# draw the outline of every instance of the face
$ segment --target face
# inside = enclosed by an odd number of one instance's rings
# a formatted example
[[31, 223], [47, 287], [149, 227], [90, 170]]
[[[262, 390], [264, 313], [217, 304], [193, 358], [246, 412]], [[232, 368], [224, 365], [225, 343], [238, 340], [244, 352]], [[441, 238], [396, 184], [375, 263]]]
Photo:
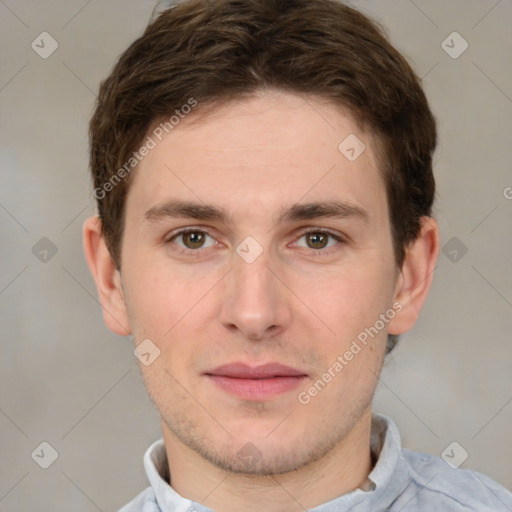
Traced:
[[[292, 471], [322, 457], [345, 439], [369, 409], [384, 357], [388, 324], [383, 319], [392, 308], [397, 278], [386, 195], [370, 135], [362, 132], [348, 114], [329, 103], [273, 91], [220, 109], [214, 114], [188, 124], [186, 119], [151, 150], [138, 167], [127, 198], [120, 279], [130, 325], [137, 344], [148, 338], [161, 353], [149, 366], [140, 365], [145, 384], [160, 413], [166, 441], [181, 443], [221, 469], [256, 474]], [[338, 145], [353, 133], [367, 146], [355, 161], [351, 150], [339, 151]]]

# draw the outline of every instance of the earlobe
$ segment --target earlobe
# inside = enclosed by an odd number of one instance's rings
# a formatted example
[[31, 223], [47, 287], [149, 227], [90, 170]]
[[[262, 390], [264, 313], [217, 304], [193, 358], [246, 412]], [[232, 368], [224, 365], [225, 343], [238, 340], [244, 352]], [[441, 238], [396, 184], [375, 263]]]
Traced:
[[86, 260], [97, 287], [99, 297], [103, 310], [104, 321], [109, 329], [117, 334], [124, 336], [131, 334], [128, 317], [121, 284], [120, 272], [116, 269], [101, 232], [101, 221], [97, 215], [87, 219], [83, 226], [83, 246]]
[[421, 230], [416, 240], [407, 248], [405, 260], [396, 284], [394, 301], [401, 303], [402, 309], [389, 324], [388, 334], [403, 334], [412, 328], [418, 317], [429, 292], [433, 277], [433, 273], [439, 252], [439, 230], [437, 222], [431, 217], [425, 216], [420, 219]]

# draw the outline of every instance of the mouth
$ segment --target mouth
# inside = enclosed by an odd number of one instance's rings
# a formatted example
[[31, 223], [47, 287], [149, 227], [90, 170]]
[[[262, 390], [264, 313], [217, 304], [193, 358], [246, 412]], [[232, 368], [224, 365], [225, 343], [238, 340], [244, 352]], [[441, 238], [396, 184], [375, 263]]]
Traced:
[[309, 376], [305, 373], [295, 368], [277, 363], [269, 363], [258, 366], [251, 366], [244, 363], [229, 363], [202, 374], [222, 390], [239, 398], [247, 400], [268, 400], [291, 391], [301, 385]]

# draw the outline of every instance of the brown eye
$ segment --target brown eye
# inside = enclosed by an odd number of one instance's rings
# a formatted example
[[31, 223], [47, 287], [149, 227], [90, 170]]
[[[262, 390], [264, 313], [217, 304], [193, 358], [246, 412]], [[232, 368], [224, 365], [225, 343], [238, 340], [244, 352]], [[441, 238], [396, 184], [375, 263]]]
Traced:
[[305, 235], [306, 241], [309, 248], [316, 249], [321, 249], [326, 247], [328, 242], [329, 236], [328, 234], [320, 232], [312, 232]]
[[187, 232], [180, 235], [182, 237], [183, 243], [187, 248], [192, 249], [196, 249], [200, 248], [204, 245], [205, 239], [205, 233], [197, 231]]
[[331, 247], [335, 250], [337, 245], [344, 243], [344, 239], [341, 235], [337, 235], [326, 231], [318, 230], [312, 230], [303, 232], [296, 243], [297, 246], [307, 249], [311, 249], [326, 254]]
[[201, 230], [189, 229], [177, 233], [168, 240], [168, 242], [176, 245], [181, 248], [190, 250], [205, 249], [217, 245], [215, 239], [206, 232]]

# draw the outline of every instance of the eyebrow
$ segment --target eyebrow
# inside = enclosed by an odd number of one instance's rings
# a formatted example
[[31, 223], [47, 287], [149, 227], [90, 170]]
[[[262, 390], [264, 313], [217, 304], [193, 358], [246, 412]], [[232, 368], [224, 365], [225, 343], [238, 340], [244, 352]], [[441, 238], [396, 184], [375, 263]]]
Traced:
[[[311, 220], [319, 218], [331, 218], [340, 219], [351, 218], [369, 223], [370, 217], [367, 211], [360, 207], [351, 203], [338, 201], [327, 201], [323, 202], [297, 203], [282, 210], [275, 224], [298, 221]], [[230, 214], [225, 208], [216, 206], [187, 201], [171, 200], [163, 204], [152, 207], [144, 214], [145, 221], [159, 221], [171, 218], [189, 218], [200, 220], [217, 221], [228, 225], [232, 223]]]

